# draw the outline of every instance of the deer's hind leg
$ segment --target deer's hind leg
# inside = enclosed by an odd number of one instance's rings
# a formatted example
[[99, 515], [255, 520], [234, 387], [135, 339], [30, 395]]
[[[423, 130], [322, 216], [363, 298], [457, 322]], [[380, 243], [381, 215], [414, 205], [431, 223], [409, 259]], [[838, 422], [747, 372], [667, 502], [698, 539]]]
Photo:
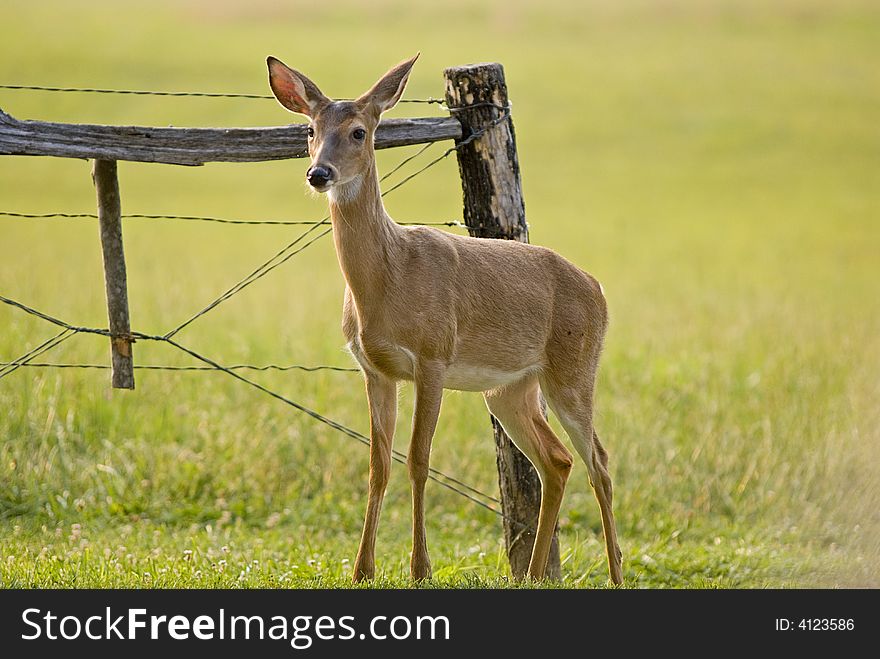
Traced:
[[622, 555], [619, 547], [615, 522], [612, 507], [612, 483], [608, 468], [608, 454], [601, 444], [593, 426], [593, 393], [596, 370], [594, 366], [578, 371], [572, 368], [563, 374], [549, 372], [542, 375], [541, 386], [550, 407], [561, 423], [587, 468], [589, 476], [601, 513], [610, 577], [613, 583], [622, 584]]
[[543, 579], [547, 565], [552, 537], [556, 524], [565, 487], [572, 464], [572, 457], [570, 453], [555, 435], [542, 414], [538, 382], [535, 377], [529, 377], [521, 382], [484, 394], [490, 413], [496, 417], [517, 447], [521, 450], [537, 469], [542, 485], [542, 493], [537, 532], [528, 571], [529, 577], [535, 580]]

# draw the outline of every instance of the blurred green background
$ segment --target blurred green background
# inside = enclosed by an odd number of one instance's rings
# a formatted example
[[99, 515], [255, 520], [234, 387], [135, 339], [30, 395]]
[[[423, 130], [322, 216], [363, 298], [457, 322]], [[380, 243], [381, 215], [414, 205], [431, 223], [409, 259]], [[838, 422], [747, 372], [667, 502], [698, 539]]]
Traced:
[[[878, 448], [880, 185], [880, 7], [871, 1], [597, 1], [301, 2], [199, 0], [140, 3], [6, 0], [0, 34], [0, 83], [267, 94], [264, 58], [271, 53], [312, 77], [330, 97], [359, 95], [388, 67], [421, 50], [406, 97], [442, 96], [444, 67], [480, 61], [503, 62], [511, 95], [532, 242], [551, 247], [602, 280], [613, 315], [597, 393], [597, 427], [610, 454], [627, 585], [638, 587], [878, 586]], [[0, 580], [2, 586], [332, 586], [345, 584], [356, 551], [365, 501], [368, 454], [363, 446], [222, 374], [137, 372], [136, 392], [110, 391], [107, 372], [23, 368], [0, 381]], [[343, 285], [329, 239], [324, 239], [182, 332], [180, 341], [223, 363], [349, 364], [339, 327]], [[133, 326], [144, 333], [164, 332], [225, 290], [298, 234], [296, 227], [248, 227], [130, 219], [124, 225]], [[303, 187], [304, 161], [188, 167], [119, 163], [123, 211], [256, 219], [320, 219], [327, 203]], [[28, 220], [0, 217], [0, 293], [79, 325], [106, 326], [99, 240], [95, 220]], [[195, 126], [267, 126], [296, 121], [273, 101], [64, 94], [0, 90], [0, 107], [18, 118], [83, 123]], [[508, 584], [499, 519], [432, 483], [428, 488], [429, 542], [438, 586]], [[88, 162], [73, 159], [0, 157], [0, 212], [95, 212]], [[481, 396], [450, 392], [445, 400], [431, 464], [485, 491], [497, 492], [493, 445]], [[582, 464], [570, 481], [560, 520], [565, 586], [605, 585], [600, 518]], [[254, 379], [362, 432], [368, 428], [365, 396], [356, 373], [259, 373]], [[457, 164], [452, 157], [386, 198], [387, 209], [398, 221], [441, 221], [461, 217]], [[381, 585], [407, 585], [410, 485], [398, 464], [386, 499], [377, 551]], [[11, 360], [55, 333], [51, 327], [5, 305], [0, 310], [0, 361]], [[44, 357], [48, 362], [107, 362], [107, 340], [78, 335]], [[136, 364], [191, 364], [169, 346], [137, 343]], [[396, 447], [406, 451], [412, 391], [404, 387]], [[400, 105], [391, 116], [443, 114], [436, 106]], [[380, 173], [416, 150], [412, 148], [379, 153]], [[438, 144], [388, 182], [404, 177], [446, 147]]]

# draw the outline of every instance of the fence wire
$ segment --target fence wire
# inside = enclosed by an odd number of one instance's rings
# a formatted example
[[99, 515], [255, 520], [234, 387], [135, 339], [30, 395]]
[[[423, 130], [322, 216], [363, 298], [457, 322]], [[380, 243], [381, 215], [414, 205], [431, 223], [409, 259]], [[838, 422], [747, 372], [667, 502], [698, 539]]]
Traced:
[[[152, 220], [161, 219], [208, 222], [233, 225], [245, 225], [252, 226], [256, 225], [283, 226], [307, 226], [324, 223], [319, 220], [249, 220], [187, 215], [153, 214], [127, 213], [121, 216], [125, 219], [148, 219]], [[25, 213], [9, 211], [0, 211], [0, 216], [22, 219], [97, 219], [98, 215], [94, 213], [66, 213], [62, 212], [44, 213]], [[399, 224], [410, 226], [441, 226], [467, 228], [465, 224], [458, 220], [449, 220], [447, 221], [423, 222], [399, 222]]]
[[[221, 371], [337, 430], [367, 446], [371, 443], [368, 437], [252, 380], [241, 375], [231, 368], [223, 365], [165, 336], [151, 335], [138, 332], [131, 332], [131, 336], [138, 340], [164, 342], [208, 365], [207, 370]], [[4, 370], [0, 371], [0, 379], [17, 369], [28, 364], [37, 357], [50, 350], [77, 333], [85, 333], [106, 336], [111, 336], [109, 330], [97, 328], [79, 327], [56, 318], [15, 300], [0, 295], [0, 301], [63, 328], [60, 332], [15, 360], [4, 363]], [[500, 500], [473, 487], [433, 467], [429, 467], [429, 478], [478, 505], [503, 517], [503, 513], [476, 496], [500, 505]], [[392, 457], [399, 463], [406, 464], [407, 455], [392, 448]]]
[[[359, 373], [360, 369], [353, 367], [346, 367], [326, 365], [309, 366], [296, 364], [292, 365], [282, 365], [272, 364], [264, 365], [236, 364], [225, 367], [231, 370], [274, 371], [283, 372], [297, 370], [306, 372], [329, 371]], [[21, 363], [17, 360], [10, 362], [0, 362], [0, 369], [9, 366], [19, 366], [41, 368], [101, 370], [111, 370], [112, 366], [105, 364], [63, 363], [31, 362]], [[212, 367], [200, 366], [152, 365], [136, 365], [132, 368], [140, 370], [171, 371], [214, 371], [219, 370]]]
[[[275, 100], [274, 95], [241, 93], [164, 91], [158, 90], [138, 90], [95, 88], [63, 87], [23, 85], [0, 84], [0, 89], [36, 91], [42, 92], [87, 93], [117, 95], [134, 95], [176, 97], [234, 98], [241, 99]], [[445, 105], [443, 100], [430, 97], [425, 99], [401, 99], [398, 103]], [[352, 100], [350, 99], [337, 99], [341, 100]]]

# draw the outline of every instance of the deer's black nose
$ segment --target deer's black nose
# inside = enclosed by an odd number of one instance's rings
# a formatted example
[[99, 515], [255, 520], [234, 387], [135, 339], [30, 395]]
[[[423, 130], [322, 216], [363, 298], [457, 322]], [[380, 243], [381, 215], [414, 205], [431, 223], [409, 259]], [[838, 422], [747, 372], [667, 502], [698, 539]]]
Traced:
[[332, 180], [332, 174], [329, 168], [318, 165], [310, 168], [307, 172], [307, 179], [310, 185], [314, 187], [323, 187]]

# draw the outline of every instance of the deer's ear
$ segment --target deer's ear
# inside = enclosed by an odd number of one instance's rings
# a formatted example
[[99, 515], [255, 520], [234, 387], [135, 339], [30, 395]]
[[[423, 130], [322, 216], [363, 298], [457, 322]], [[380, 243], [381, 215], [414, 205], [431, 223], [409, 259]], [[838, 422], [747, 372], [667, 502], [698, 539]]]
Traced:
[[312, 117], [316, 116], [320, 109], [331, 102], [310, 79], [302, 74], [288, 67], [282, 61], [270, 56], [267, 60], [269, 75], [269, 82], [274, 95], [281, 105], [290, 111]]
[[357, 99], [357, 103], [365, 106], [372, 105], [380, 114], [392, 108], [400, 100], [406, 85], [411, 70], [419, 55], [417, 53], [414, 57], [399, 64], [391, 69], [367, 92]]

